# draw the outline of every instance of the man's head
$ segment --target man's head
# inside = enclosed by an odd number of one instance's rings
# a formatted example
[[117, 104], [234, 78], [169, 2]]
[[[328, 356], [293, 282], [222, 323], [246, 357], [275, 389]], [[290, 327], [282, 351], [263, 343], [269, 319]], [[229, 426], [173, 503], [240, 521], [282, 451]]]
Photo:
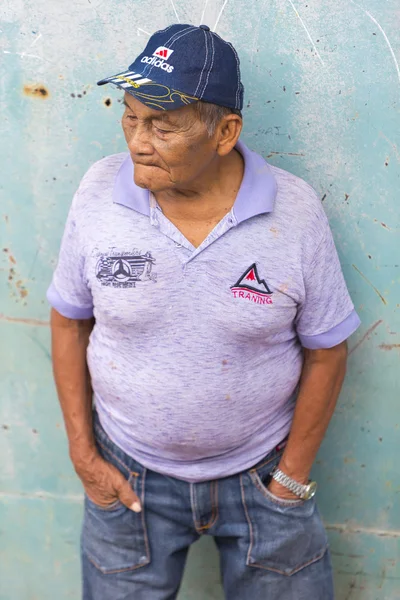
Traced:
[[132, 160], [135, 165], [134, 175], [136, 185], [155, 192], [169, 189], [190, 190], [219, 159], [225, 157], [231, 152], [238, 140], [242, 125], [242, 120], [238, 111], [200, 102], [171, 111], [160, 111], [149, 108], [127, 93], [125, 93], [124, 101], [125, 109], [122, 120], [124, 134]]
[[101, 80], [98, 84], [112, 83], [125, 91], [123, 125], [124, 132], [135, 167], [135, 183], [154, 191], [183, 187], [198, 178], [217, 159], [228, 155], [236, 143], [241, 131], [241, 110], [243, 106], [243, 86], [240, 79], [239, 59], [234, 47], [204, 25], [199, 27], [178, 24], [155, 33], [150, 39], [145, 49], [130, 66], [128, 70], [117, 75]]

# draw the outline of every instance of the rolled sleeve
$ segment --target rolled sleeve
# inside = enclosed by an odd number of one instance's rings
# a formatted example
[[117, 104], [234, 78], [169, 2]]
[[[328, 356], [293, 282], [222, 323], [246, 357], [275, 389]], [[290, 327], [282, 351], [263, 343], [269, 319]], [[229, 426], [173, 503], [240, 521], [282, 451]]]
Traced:
[[89, 319], [93, 317], [93, 307], [78, 307], [67, 302], [62, 298], [55, 286], [53, 281], [47, 291], [46, 297], [50, 305], [54, 308], [63, 316], [72, 319]]
[[359, 316], [354, 309], [346, 319], [328, 331], [323, 333], [312, 336], [310, 336], [299, 334], [299, 338], [302, 346], [311, 350], [332, 348], [348, 339], [358, 328], [361, 322]]
[[47, 292], [47, 299], [51, 306], [64, 316], [73, 319], [90, 319], [93, 315], [93, 304], [91, 292], [85, 274], [85, 257], [84, 248], [80, 240], [76, 203], [78, 198], [78, 192], [74, 198], [67, 220], [61, 245], [57, 266], [54, 273], [52, 282]]
[[316, 250], [310, 263], [303, 265], [304, 296], [299, 306], [296, 321], [296, 330], [302, 346], [309, 349], [317, 349], [330, 348], [343, 342], [360, 326], [360, 320], [355, 310], [346, 285], [332, 235], [327, 222], [326, 230], [322, 240]]

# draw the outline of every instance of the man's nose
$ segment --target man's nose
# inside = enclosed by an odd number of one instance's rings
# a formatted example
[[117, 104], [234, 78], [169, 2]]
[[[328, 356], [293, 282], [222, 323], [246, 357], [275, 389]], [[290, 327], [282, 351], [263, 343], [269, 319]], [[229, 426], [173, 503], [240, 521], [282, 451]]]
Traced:
[[151, 133], [148, 128], [145, 124], [138, 124], [134, 129], [129, 140], [128, 147], [130, 151], [131, 155], [140, 155], [147, 154], [145, 155], [153, 154], [154, 150], [151, 141]]

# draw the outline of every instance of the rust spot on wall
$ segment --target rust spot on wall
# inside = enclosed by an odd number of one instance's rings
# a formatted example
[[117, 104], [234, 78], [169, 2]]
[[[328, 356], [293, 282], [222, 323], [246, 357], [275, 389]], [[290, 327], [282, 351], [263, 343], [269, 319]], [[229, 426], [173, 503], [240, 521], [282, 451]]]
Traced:
[[24, 95], [31, 97], [44, 99], [48, 98], [50, 94], [46, 87], [42, 84], [36, 83], [32, 83], [34, 84], [27, 84], [23, 86], [23, 91]]
[[381, 222], [381, 225], [385, 228], [389, 230], [389, 228], [385, 223]]
[[110, 98], [106, 98], [104, 102], [105, 106], [109, 107], [109, 105], [110, 107], [112, 103]]
[[400, 349], [400, 344], [386, 344], [384, 343], [379, 345], [379, 348], [383, 350], [388, 351], [395, 349]]

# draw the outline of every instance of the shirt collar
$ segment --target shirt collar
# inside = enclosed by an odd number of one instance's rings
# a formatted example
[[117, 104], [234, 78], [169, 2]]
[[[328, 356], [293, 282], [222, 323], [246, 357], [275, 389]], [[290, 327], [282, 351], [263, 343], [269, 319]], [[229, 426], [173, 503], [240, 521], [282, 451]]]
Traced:
[[[239, 141], [235, 147], [243, 157], [245, 165], [244, 176], [232, 210], [238, 224], [254, 216], [273, 211], [277, 191], [277, 186], [275, 178], [269, 165], [260, 155], [248, 149], [244, 143]], [[148, 216], [150, 215], [150, 194], [148, 190], [140, 188], [134, 183], [133, 172], [133, 164], [129, 154], [122, 164], [117, 174], [113, 194], [113, 201]]]

